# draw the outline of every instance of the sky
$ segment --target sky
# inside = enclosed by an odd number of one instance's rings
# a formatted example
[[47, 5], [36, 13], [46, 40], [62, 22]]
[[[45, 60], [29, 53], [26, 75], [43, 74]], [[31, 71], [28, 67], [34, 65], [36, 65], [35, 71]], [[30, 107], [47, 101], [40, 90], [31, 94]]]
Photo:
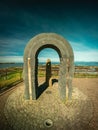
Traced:
[[[23, 62], [23, 58], [25, 46], [26, 46], [29, 40], [38, 34], [48, 32], [56, 33], [64, 37], [71, 45], [73, 49], [74, 53], [75, 61], [97, 61], [98, 63], [98, 4], [97, 0], [0, 0], [0, 62]], [[45, 61], [46, 59], [51, 57], [51, 59], [57, 61], [59, 60], [58, 55], [53, 49], [48, 49], [40, 51], [39, 57], [38, 57], [40, 61]]]

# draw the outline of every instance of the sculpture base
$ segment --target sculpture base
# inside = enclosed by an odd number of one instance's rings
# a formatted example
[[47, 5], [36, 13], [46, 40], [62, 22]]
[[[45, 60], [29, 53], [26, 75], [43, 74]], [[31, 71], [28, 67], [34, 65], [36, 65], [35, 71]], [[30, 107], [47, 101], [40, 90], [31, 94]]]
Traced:
[[24, 90], [23, 85], [10, 95], [6, 103], [4, 111], [8, 122], [12, 126], [14, 130], [21, 130], [19, 129], [28, 130], [40, 130], [40, 129], [44, 130], [48, 129], [53, 130], [59, 129], [58, 130], [62, 129], [63, 130], [67, 129], [65, 130], [73, 129], [71, 130], [82, 129], [87, 129], [88, 126], [89, 128], [89, 123], [93, 115], [93, 106], [91, 102], [89, 101], [87, 97], [76, 88], [74, 88], [72, 98], [72, 100], [67, 100], [64, 102], [61, 101], [59, 97], [58, 89], [58, 85], [56, 84], [57, 85], [53, 85], [53, 87], [48, 87], [40, 97], [36, 100], [27, 100], [23, 99], [23, 94]]

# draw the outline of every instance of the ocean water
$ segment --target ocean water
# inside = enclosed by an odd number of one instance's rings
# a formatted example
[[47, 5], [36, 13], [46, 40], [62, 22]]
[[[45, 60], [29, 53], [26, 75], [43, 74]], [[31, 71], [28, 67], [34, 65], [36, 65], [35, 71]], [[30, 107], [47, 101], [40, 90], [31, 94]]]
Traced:
[[[23, 67], [23, 63], [3, 63], [1, 64], [0, 62], [0, 69], [4, 68], [17, 67]], [[75, 62], [75, 64], [74, 62], [75, 66], [98, 66], [98, 62]], [[59, 62], [52, 62], [52, 64], [56, 64], [55, 65], [59, 64]], [[40, 62], [42, 63], [38, 63], [41, 65], [45, 65], [45, 62]]]
[[98, 62], [84, 62], [80, 61], [82, 62], [75, 62], [75, 65], [78, 66], [98, 66]]
[[[74, 62], [74, 65], [77, 66], [98, 66], [98, 62], [84, 62], [80, 61], [82, 62], [78, 61], [80, 62]], [[60, 63], [58, 62], [52, 62], [52, 64], [56, 64], [55, 65]], [[42, 65], [43, 65], [47, 64], [44, 62], [39, 63]]]
[[23, 67], [23, 63], [0, 63], [0, 69], [5, 68], [18, 67]]

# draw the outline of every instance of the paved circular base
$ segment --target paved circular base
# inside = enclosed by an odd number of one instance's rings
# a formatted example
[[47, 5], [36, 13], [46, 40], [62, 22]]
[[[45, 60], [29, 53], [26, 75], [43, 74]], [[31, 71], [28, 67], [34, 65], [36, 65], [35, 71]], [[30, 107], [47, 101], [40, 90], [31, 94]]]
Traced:
[[50, 87], [46, 90], [44, 92], [37, 100], [29, 100], [27, 101], [23, 99], [23, 95], [24, 89], [23, 91], [23, 86], [21, 86], [14, 92], [10, 95], [6, 103], [4, 111], [6, 116], [7, 120], [12, 127], [16, 130], [48, 130], [46, 129], [55, 130], [77, 130], [75, 129], [83, 130], [84, 127], [86, 129], [88, 126], [89, 128], [89, 123], [93, 115], [93, 108], [92, 104], [84, 94], [80, 92], [77, 88], [74, 88], [73, 92], [73, 96], [71, 101], [66, 100], [65, 102], [62, 102], [59, 98], [58, 90], [57, 85], [56, 86]]

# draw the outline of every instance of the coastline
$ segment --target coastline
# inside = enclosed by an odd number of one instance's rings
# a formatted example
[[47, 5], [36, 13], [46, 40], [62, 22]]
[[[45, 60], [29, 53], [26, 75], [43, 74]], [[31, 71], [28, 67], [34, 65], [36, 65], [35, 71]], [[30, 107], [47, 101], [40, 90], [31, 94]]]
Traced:
[[[98, 62], [81, 62], [83, 61], [79, 62], [81, 61], [77, 62], [78, 61], [74, 62], [74, 64], [76, 68], [79, 67], [84, 67], [85, 68], [90, 67], [94, 68], [98, 67]], [[0, 69], [8, 68], [19, 67], [23, 67], [23, 63], [22, 62], [20, 63], [10, 62], [8, 63], [0, 63]], [[54, 66], [59, 66], [60, 63], [58, 62], [51, 62], [51, 65]], [[44, 62], [39, 62], [39, 66], [45, 66], [46, 63]]]

